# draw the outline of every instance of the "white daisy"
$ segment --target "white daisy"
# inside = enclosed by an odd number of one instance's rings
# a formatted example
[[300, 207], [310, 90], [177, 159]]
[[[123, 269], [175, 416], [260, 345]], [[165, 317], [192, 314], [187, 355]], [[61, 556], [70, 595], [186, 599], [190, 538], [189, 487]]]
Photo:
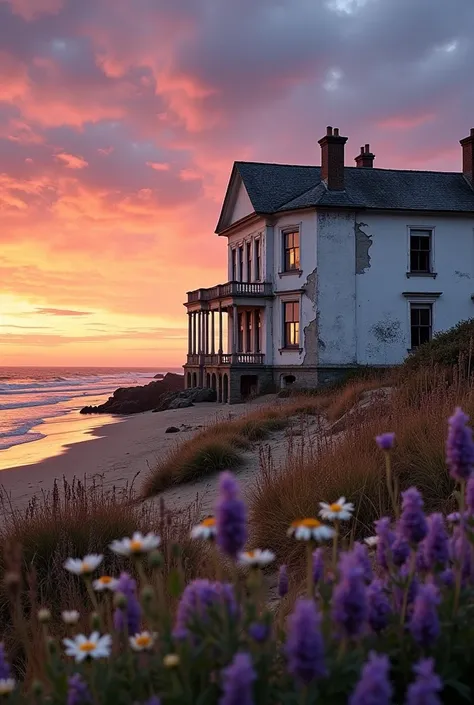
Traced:
[[324, 502], [320, 502], [320, 508], [319, 516], [326, 520], [337, 520], [346, 521], [350, 519], [354, 510], [354, 506], [353, 503], [347, 503], [345, 497], [342, 496], [334, 503], [329, 504]]
[[110, 576], [104, 575], [97, 579], [93, 582], [93, 586], [94, 590], [99, 591], [106, 591], [104, 590], [114, 591], [117, 585], [118, 580]]
[[92, 573], [101, 563], [103, 559], [103, 555], [95, 554], [90, 554], [81, 559], [68, 558], [63, 567], [70, 572], [79, 575], [87, 575]]
[[16, 684], [16, 681], [12, 678], [6, 678], [4, 679], [0, 679], [0, 695], [7, 695], [11, 693], [14, 689]]
[[216, 519], [211, 516], [205, 519], [194, 527], [191, 532], [191, 538], [196, 539], [212, 540], [215, 539], [217, 531], [216, 526]]
[[152, 648], [156, 640], [156, 634], [153, 634], [147, 631], [142, 632], [137, 634], [129, 639], [131, 647], [134, 651], [141, 651], [148, 650]]
[[377, 546], [379, 540], [379, 536], [373, 535], [375, 536], [370, 536], [365, 538], [364, 541], [369, 548], [373, 548], [373, 547]]
[[80, 615], [78, 611], [74, 610], [70, 610], [66, 611], [63, 611], [61, 615], [64, 623], [70, 625], [75, 625], [79, 621]]
[[159, 536], [151, 532], [145, 535], [140, 532], [135, 532], [131, 538], [125, 538], [113, 541], [110, 545], [110, 549], [117, 554], [125, 556], [136, 555], [150, 552], [154, 550], [159, 546], [161, 541]]
[[269, 550], [254, 549], [253, 551], [243, 552], [239, 554], [239, 564], [246, 565], [252, 567], [263, 567], [271, 563], [275, 558], [275, 554]]
[[112, 636], [108, 635], [100, 636], [98, 632], [94, 632], [88, 637], [82, 634], [76, 635], [73, 639], [67, 638], [63, 640], [66, 655], [71, 656], [75, 658], [76, 663], [80, 663], [87, 658], [97, 659], [102, 658], [106, 658], [110, 656], [112, 640]]
[[306, 541], [322, 541], [330, 539], [334, 536], [335, 532], [333, 528], [324, 524], [317, 519], [313, 518], [305, 518], [293, 522], [287, 532], [289, 536], [293, 537], [297, 540]]
[[178, 654], [171, 653], [171, 654], [166, 655], [163, 659], [163, 665], [167, 668], [173, 668], [177, 667], [180, 663], [180, 658]]

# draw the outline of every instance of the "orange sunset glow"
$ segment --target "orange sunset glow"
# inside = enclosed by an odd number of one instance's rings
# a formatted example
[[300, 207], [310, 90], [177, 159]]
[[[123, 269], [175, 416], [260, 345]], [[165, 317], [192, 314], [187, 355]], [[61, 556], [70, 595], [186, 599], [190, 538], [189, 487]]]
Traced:
[[473, 122], [472, 66], [474, 59], [472, 0], [443, 4], [425, 0], [279, 0], [221, 0], [0, 0], [0, 365], [58, 365], [179, 366], [184, 362], [187, 346], [186, 291], [227, 281], [226, 240], [213, 234], [234, 160], [319, 164], [318, 141], [328, 124], [338, 124], [349, 140], [345, 154], [349, 165], [367, 141], [374, 147], [377, 167], [460, 171], [460, 150], [455, 138], [467, 133]]

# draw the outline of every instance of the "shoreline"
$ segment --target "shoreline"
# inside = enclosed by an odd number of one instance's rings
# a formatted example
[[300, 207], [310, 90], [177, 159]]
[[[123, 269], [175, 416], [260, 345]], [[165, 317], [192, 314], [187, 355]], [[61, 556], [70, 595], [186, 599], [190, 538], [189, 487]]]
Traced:
[[[199, 430], [220, 420], [238, 417], [248, 411], [268, 404], [268, 397], [231, 407], [210, 402], [201, 403], [189, 408], [168, 410], [155, 413], [150, 411], [123, 418], [97, 419], [99, 425], [82, 431], [80, 438], [62, 444], [60, 453], [30, 463], [26, 462], [0, 470], [0, 487], [6, 492], [13, 507], [17, 509], [25, 508], [34, 495], [51, 491], [55, 480], [79, 478], [102, 478], [105, 487], [121, 489], [134, 481], [141, 485], [150, 469], [165, 454], [179, 444], [192, 437]], [[187, 493], [183, 486], [167, 493], [172, 503], [182, 504]], [[173, 425], [183, 429], [178, 433], [166, 433], [166, 428]], [[41, 444], [49, 439], [45, 438], [31, 443], [31, 445]], [[192, 489], [191, 502], [197, 493]]]

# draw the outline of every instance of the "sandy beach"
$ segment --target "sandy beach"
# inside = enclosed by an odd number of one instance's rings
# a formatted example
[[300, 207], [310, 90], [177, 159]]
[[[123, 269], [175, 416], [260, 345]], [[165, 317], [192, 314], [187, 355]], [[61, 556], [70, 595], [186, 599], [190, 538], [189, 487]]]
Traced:
[[[42, 427], [46, 437], [35, 442], [3, 451], [0, 455], [0, 484], [9, 495], [13, 506], [18, 508], [25, 507], [33, 495], [51, 490], [55, 479], [67, 479], [100, 476], [106, 486], [119, 488], [131, 483], [135, 479], [135, 486], [139, 488], [153, 464], [177, 444], [189, 438], [203, 427], [221, 420], [239, 416], [249, 411], [275, 402], [275, 397], [269, 396], [248, 403], [231, 406], [203, 403], [190, 408], [170, 410], [157, 413], [149, 412], [126, 418], [96, 417], [78, 417], [77, 426], [77, 436], [67, 444], [61, 443], [60, 419]], [[194, 500], [198, 492], [206, 506], [206, 494], [211, 493], [217, 478], [210, 477], [197, 484], [182, 486], [164, 493], [167, 506], [185, 506]], [[165, 433], [169, 425], [184, 429], [177, 433]]]

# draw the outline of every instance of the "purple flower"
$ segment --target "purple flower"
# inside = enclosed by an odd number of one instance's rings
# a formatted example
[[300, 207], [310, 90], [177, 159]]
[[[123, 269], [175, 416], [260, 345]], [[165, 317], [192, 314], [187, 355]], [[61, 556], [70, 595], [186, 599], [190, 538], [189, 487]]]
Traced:
[[404, 536], [402, 536], [400, 532], [396, 530], [394, 540], [391, 547], [392, 557], [393, 564], [398, 567], [402, 566], [406, 561], [409, 555], [410, 551], [410, 547], [407, 541]]
[[472, 473], [474, 465], [474, 444], [472, 436], [472, 429], [466, 425], [470, 418], [463, 412], [461, 408], [457, 407], [453, 415], [449, 418], [448, 425], [449, 426], [446, 444], [446, 462], [452, 477], [459, 481], [464, 481], [468, 479]]
[[253, 705], [254, 701], [253, 692], [253, 683], [256, 679], [256, 676], [250, 655], [245, 652], [237, 652], [231, 663], [223, 672], [222, 696], [219, 701], [219, 705]]
[[219, 496], [216, 508], [216, 514], [217, 544], [223, 552], [234, 558], [243, 550], [247, 537], [247, 513], [245, 504], [240, 497], [238, 485], [232, 473], [228, 472], [223, 472], [220, 477], [219, 492]]
[[324, 572], [324, 557], [322, 548], [318, 548], [313, 552], [312, 557], [312, 561], [313, 581], [315, 585], [323, 578]]
[[313, 600], [299, 598], [296, 603], [293, 612], [288, 619], [288, 624], [286, 648], [286, 653], [288, 661], [288, 669], [289, 673], [304, 684], [308, 684], [314, 679], [326, 675], [326, 669], [324, 659], [324, 645], [321, 630], [321, 617]]
[[[217, 582], [211, 582], [205, 579], [197, 579], [188, 584], [184, 590], [177, 608], [175, 629], [174, 633], [183, 634], [189, 630], [198, 621], [205, 623], [211, 619], [212, 610], [219, 605], [225, 604], [229, 615], [234, 618], [237, 613], [237, 608], [235, 600], [233, 586], [229, 584]], [[221, 616], [222, 610], [216, 610], [216, 615]]]
[[470, 544], [464, 532], [457, 531], [451, 538], [449, 541], [449, 548], [450, 558], [460, 564], [462, 563], [462, 576], [463, 580], [469, 579], [471, 575], [471, 549]]
[[376, 521], [375, 520], [376, 536], [379, 538], [376, 546], [376, 556], [377, 562], [382, 569], [388, 570], [391, 559], [391, 551], [393, 543], [395, 539], [395, 535], [391, 528], [391, 521], [389, 517], [383, 517]]
[[124, 572], [119, 577], [115, 590], [116, 594], [121, 594], [125, 596], [126, 600], [126, 606], [122, 608], [117, 607], [114, 613], [114, 628], [119, 632], [127, 631], [128, 635], [134, 635], [140, 631], [141, 619], [141, 609], [140, 604], [137, 598], [136, 589], [136, 581], [128, 574]]
[[6, 657], [4, 643], [0, 641], [0, 680], [6, 680], [12, 677], [11, 674], [11, 668]]
[[377, 633], [382, 630], [387, 626], [392, 609], [388, 597], [383, 581], [375, 578], [367, 588], [368, 612], [368, 622], [373, 631]]
[[455, 583], [455, 574], [452, 568], [447, 568], [438, 575], [439, 580], [443, 586], [448, 587], [453, 587]]
[[441, 705], [441, 700], [438, 695], [442, 688], [442, 683], [440, 678], [434, 671], [434, 664], [433, 659], [425, 659], [418, 662], [413, 669], [417, 676], [415, 681], [408, 687], [405, 705]]
[[362, 670], [361, 677], [355, 689], [348, 702], [348, 705], [389, 705], [392, 695], [392, 688], [389, 677], [390, 664], [387, 656], [383, 655], [379, 655], [374, 652], [370, 652], [368, 660]]
[[[413, 575], [408, 585], [407, 602], [408, 607], [412, 605], [417, 595], [419, 584], [418, 576]], [[394, 603], [397, 609], [401, 609], [402, 608], [406, 587], [394, 586], [393, 593]], [[399, 579], [406, 584], [406, 582], [410, 574], [410, 569], [407, 563], [400, 568], [398, 575]]]
[[263, 643], [268, 639], [270, 632], [269, 625], [259, 622], [255, 622], [249, 625], [248, 632], [249, 634], [254, 641], [258, 643]]
[[288, 592], [289, 587], [289, 583], [287, 569], [287, 565], [281, 565], [279, 569], [278, 582], [278, 593], [280, 598], [283, 598]]
[[362, 570], [364, 579], [367, 583], [371, 582], [373, 576], [373, 572], [372, 565], [367, 546], [359, 542], [355, 542], [353, 546], [352, 552], [355, 559], [357, 563]]
[[429, 516], [427, 520], [428, 526], [428, 532], [421, 546], [423, 555], [427, 568], [431, 570], [444, 567], [449, 559], [449, 538], [446, 529], [443, 515], [439, 513], [434, 513]]
[[360, 635], [364, 631], [368, 615], [368, 602], [363, 570], [358, 563], [355, 555], [351, 553], [341, 554], [339, 565], [340, 579], [333, 592], [332, 599], [332, 618], [344, 636], [352, 637]]
[[387, 432], [389, 433], [384, 433], [380, 435], [376, 436], [376, 442], [379, 448], [384, 451], [388, 451], [392, 449], [394, 444], [395, 438], [395, 432]]
[[423, 501], [420, 493], [416, 488], [412, 487], [402, 493], [402, 511], [399, 522], [398, 529], [401, 535], [411, 544], [417, 544], [424, 539], [427, 533], [427, 525], [426, 518], [423, 511]]
[[410, 632], [415, 640], [421, 647], [425, 648], [433, 644], [434, 640], [438, 637], [440, 628], [437, 610], [437, 606], [440, 601], [439, 593], [438, 589], [434, 583], [427, 583], [419, 587], [414, 603], [413, 611], [409, 626]]
[[161, 705], [161, 699], [154, 695], [148, 699], [148, 700], [143, 703], [143, 705]]
[[91, 702], [91, 695], [87, 683], [85, 682], [80, 674], [77, 673], [68, 678], [67, 705], [85, 705]]

